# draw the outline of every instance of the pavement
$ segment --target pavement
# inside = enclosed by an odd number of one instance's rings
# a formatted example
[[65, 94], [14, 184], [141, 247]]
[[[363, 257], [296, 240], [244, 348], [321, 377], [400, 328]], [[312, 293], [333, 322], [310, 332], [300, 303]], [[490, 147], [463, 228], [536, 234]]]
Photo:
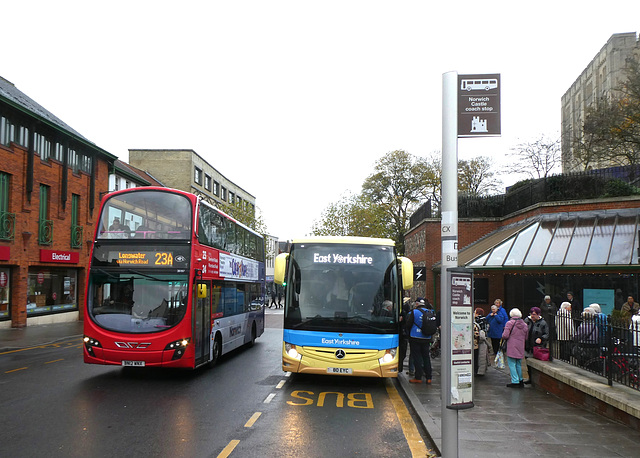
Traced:
[[[520, 389], [505, 387], [511, 381], [508, 372], [490, 367], [484, 376], [475, 378], [474, 408], [458, 411], [458, 457], [530, 457], [537, 456], [554, 457], [569, 456], [590, 457], [640, 457], [640, 433], [634, 429], [572, 404], [530, 385]], [[440, 368], [441, 358], [436, 358], [432, 360], [433, 370], [433, 381], [431, 385], [409, 383], [407, 373], [399, 374], [398, 380], [401, 388], [438, 448], [442, 451]], [[0, 329], [0, 354], [7, 351], [54, 343], [61, 340], [82, 335], [82, 322], [75, 322], [30, 326], [18, 329]], [[267, 320], [280, 318], [272, 315], [280, 315], [282, 310], [267, 310]], [[640, 405], [640, 391], [633, 401]]]

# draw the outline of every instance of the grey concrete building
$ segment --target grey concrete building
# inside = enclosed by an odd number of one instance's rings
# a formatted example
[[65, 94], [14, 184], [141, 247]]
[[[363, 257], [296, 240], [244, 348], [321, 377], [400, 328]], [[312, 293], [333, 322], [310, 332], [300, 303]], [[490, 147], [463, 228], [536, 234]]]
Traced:
[[194, 151], [189, 149], [182, 150], [170, 149], [166, 150], [152, 149], [129, 149], [129, 164], [148, 173], [167, 187], [183, 190], [199, 195], [205, 200], [224, 211], [224, 207], [230, 205], [242, 206], [248, 211], [255, 215], [255, 197], [241, 187], [229, 180], [204, 159]]
[[[579, 171], [580, 167], [574, 160], [573, 140], [582, 138], [582, 130], [586, 109], [602, 98], [609, 98], [613, 96], [616, 88], [627, 78], [624, 71], [626, 59], [632, 56], [640, 56], [640, 43], [636, 32], [613, 34], [610, 38], [585, 69], [561, 98], [562, 114], [562, 124], [561, 128], [562, 142], [562, 161], [563, 173]], [[594, 168], [603, 168], [620, 164], [601, 163], [603, 164], [594, 164]]]

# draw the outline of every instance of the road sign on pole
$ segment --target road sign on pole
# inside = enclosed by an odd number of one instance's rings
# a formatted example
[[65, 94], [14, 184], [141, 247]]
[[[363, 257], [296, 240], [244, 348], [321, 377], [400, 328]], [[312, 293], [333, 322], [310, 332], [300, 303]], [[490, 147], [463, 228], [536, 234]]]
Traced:
[[458, 75], [458, 137], [497, 136], [501, 135], [500, 114], [500, 74], [485, 74], [483, 75]]

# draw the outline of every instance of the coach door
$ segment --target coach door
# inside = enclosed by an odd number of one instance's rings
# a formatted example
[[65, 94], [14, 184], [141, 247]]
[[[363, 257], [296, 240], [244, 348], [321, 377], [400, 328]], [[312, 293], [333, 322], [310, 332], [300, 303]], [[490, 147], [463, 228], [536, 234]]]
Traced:
[[194, 341], [195, 339], [195, 365], [198, 366], [208, 361], [210, 352], [211, 314], [210, 292], [211, 288], [210, 282], [200, 281], [196, 283], [196, 294], [194, 294], [196, 303], [195, 310]]

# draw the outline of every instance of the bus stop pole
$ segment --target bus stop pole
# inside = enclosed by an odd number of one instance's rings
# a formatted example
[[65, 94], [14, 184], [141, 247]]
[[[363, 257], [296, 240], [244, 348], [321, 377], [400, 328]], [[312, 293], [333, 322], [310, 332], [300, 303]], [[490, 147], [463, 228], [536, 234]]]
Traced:
[[451, 305], [451, 300], [449, 292], [450, 286], [447, 282], [447, 268], [458, 267], [458, 206], [457, 189], [458, 185], [457, 168], [458, 157], [457, 140], [457, 92], [458, 76], [456, 71], [443, 73], [442, 138], [442, 150], [441, 225], [441, 241], [442, 247], [440, 300], [441, 310], [442, 359], [441, 378], [441, 406], [442, 456], [446, 458], [458, 457], [458, 411], [448, 408], [451, 397], [452, 378]]

